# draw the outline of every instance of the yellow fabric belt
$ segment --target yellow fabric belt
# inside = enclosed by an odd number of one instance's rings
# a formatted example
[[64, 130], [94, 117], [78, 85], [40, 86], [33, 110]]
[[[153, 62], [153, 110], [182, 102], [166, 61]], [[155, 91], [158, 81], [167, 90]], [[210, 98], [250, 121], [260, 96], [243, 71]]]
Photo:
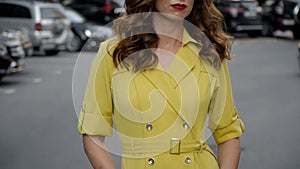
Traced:
[[121, 145], [122, 153], [125, 154], [132, 154], [130, 155], [137, 154], [160, 154], [165, 152], [169, 152], [171, 154], [177, 154], [190, 152], [206, 150], [210, 152], [211, 152], [210, 148], [209, 147], [206, 143], [207, 142], [201, 142], [197, 140], [181, 140], [176, 138], [172, 138], [169, 140], [152, 140], [138, 139], [126, 140], [128, 141], [121, 140]]

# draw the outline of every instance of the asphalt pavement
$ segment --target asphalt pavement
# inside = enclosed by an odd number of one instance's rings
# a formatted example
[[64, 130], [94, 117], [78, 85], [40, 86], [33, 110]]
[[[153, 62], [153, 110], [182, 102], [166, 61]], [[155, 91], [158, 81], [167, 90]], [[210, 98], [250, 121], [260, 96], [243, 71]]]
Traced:
[[[77, 117], [75, 110], [79, 109], [79, 104], [82, 91], [76, 92], [78, 85], [72, 86], [73, 69], [80, 53], [72, 53], [62, 52], [57, 56], [34, 56], [26, 59], [26, 67], [24, 72], [5, 77], [0, 85], [0, 169], [36, 169], [40, 168], [47, 169], [87, 169], [91, 167], [83, 151], [81, 137], [77, 132]], [[297, 64], [297, 41], [283, 38], [257, 38], [251, 39], [243, 37], [236, 39], [232, 51], [234, 58], [229, 63], [235, 103], [246, 126], [246, 131], [241, 138], [242, 146], [240, 169], [282, 169], [299, 168], [300, 164], [298, 157], [300, 150], [298, 143], [300, 139], [299, 131], [300, 125], [300, 71]], [[79, 87], [84, 85], [84, 79], [88, 78], [84, 76], [78, 79]], [[77, 72], [88, 72], [87, 68], [79, 66]], [[87, 66], [94, 54], [88, 54], [86, 59]], [[72, 90], [79, 94], [72, 98]], [[120, 165], [119, 158], [115, 157], [116, 163]], [[79, 58], [85, 60], [83, 55]], [[74, 108], [73, 99], [76, 103]]]
[[249, 169], [253, 168], [260, 169], [292, 169], [299, 168], [300, 164], [298, 157], [300, 152], [299, 141], [300, 137], [299, 133], [300, 123], [300, 70], [298, 69], [297, 54], [297, 41], [288, 39], [268, 38], [256, 39], [240, 39], [236, 41], [233, 52], [236, 56], [230, 63], [230, 67], [232, 78], [232, 82], [236, 104], [246, 125], [246, 129], [245, 133], [241, 138], [243, 148], [240, 165], [240, 169]]

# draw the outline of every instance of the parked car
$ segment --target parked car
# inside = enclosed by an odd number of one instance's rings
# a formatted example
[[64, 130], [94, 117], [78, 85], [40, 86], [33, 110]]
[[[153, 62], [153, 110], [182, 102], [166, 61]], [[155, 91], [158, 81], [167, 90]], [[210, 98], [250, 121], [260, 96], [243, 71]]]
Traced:
[[64, 10], [62, 5], [57, 3], [51, 3], [31, 1], [22, 1], [18, 0], [14, 1], [2, 0], [0, 3], [0, 25], [7, 28], [20, 29], [26, 29], [32, 42], [34, 50], [39, 51], [44, 51], [48, 55], [54, 55], [58, 53], [61, 49], [65, 49], [65, 45], [72, 35], [70, 28], [70, 21], [66, 18], [64, 14]]
[[226, 27], [225, 28], [227, 32], [232, 33], [241, 32], [246, 33], [251, 37], [255, 37], [260, 35], [263, 28], [263, 25], [261, 21], [261, 9], [258, 5], [258, 2], [255, 0], [220, 0], [215, 2], [216, 7], [219, 9], [224, 16], [225, 20]]
[[291, 30], [293, 33], [295, 39], [300, 39], [300, 29], [299, 14], [300, 16], [299, 8], [300, 0], [266, 0], [262, 5], [263, 11], [262, 20], [263, 18], [264, 25], [264, 29], [262, 33], [265, 36], [272, 36], [274, 31], [279, 30], [283, 31], [287, 30]]
[[9, 38], [15, 38], [19, 40], [24, 50], [25, 54], [25, 56], [31, 56], [33, 53], [33, 47], [29, 37], [28, 33], [26, 33], [26, 30], [22, 29], [17, 30], [13, 29], [10, 29], [4, 28], [0, 26], [0, 31], [3, 37], [4, 36], [5, 36]]
[[122, 13], [126, 10], [118, 4], [120, 3], [118, 3], [112, 0], [72, 0], [71, 3], [67, 4], [67, 6], [72, 8], [79, 12], [89, 20], [97, 22], [102, 24], [106, 24], [112, 21]]
[[[22, 71], [24, 70], [25, 62], [25, 52], [22, 46], [22, 44], [19, 38], [17, 37], [13, 37], [8, 34], [7, 33], [5, 30], [4, 32], [0, 32], [0, 41], [2, 41], [6, 48], [6, 51], [9, 57], [10, 57], [11, 63], [9, 68], [7, 72], [9, 73], [13, 73]], [[3, 51], [5, 51], [4, 48]]]
[[11, 58], [9, 57], [8, 52], [6, 47], [5, 42], [4, 42], [0, 40], [0, 82], [1, 82], [3, 77], [7, 74], [9, 68], [12, 62]]
[[[66, 47], [68, 51], [72, 52], [79, 51], [85, 44], [87, 49], [91, 51], [93, 47], [95, 49], [93, 50], [98, 50], [99, 44], [101, 42], [112, 36], [112, 32], [110, 28], [102, 26], [93, 22], [88, 21], [87, 19], [76, 11], [71, 8], [65, 8], [67, 18], [71, 21], [71, 28], [73, 32], [74, 35], [72, 39], [67, 43], [67, 47]], [[96, 36], [96, 40], [89, 40], [90, 36], [91, 38], [92, 36]]]

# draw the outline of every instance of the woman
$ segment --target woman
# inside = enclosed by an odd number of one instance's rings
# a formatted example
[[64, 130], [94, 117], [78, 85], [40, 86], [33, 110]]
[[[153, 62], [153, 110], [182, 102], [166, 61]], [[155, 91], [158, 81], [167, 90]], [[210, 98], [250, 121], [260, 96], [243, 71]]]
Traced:
[[[240, 145], [239, 136], [244, 132], [244, 126], [238, 115], [233, 102], [230, 82], [227, 65], [225, 59], [230, 59], [229, 50], [231, 37], [227, 36], [221, 29], [222, 15], [214, 6], [211, 0], [125, 0], [126, 14], [114, 22], [115, 38], [102, 43], [99, 51], [93, 62], [82, 110], [80, 114], [78, 128], [83, 137], [85, 151], [94, 168], [111, 169], [115, 168], [113, 161], [104, 144], [104, 136], [112, 136], [113, 126], [113, 118], [120, 138], [122, 153], [122, 168], [128, 169], [154, 168], [158, 169], [175, 168], [210, 169], [234, 169], [238, 167], [240, 151]], [[209, 135], [205, 131], [206, 123], [210, 129], [218, 146], [218, 154], [217, 159], [205, 141]]]

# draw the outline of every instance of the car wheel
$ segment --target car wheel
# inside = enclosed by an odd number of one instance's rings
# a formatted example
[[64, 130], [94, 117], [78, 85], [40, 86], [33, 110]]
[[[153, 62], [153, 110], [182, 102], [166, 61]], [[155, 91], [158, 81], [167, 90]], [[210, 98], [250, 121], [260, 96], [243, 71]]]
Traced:
[[47, 50], [49, 51], [45, 51], [45, 54], [48, 56], [57, 55], [59, 51], [57, 50]]
[[273, 27], [271, 24], [272, 23], [266, 22], [263, 23], [263, 28], [262, 33], [261, 31], [262, 36], [268, 37], [272, 37], [273, 35], [274, 28]]
[[67, 42], [66, 47], [67, 51], [71, 52], [75, 52], [80, 50], [82, 45], [82, 41], [81, 40], [78, 36], [74, 36], [71, 40]]

